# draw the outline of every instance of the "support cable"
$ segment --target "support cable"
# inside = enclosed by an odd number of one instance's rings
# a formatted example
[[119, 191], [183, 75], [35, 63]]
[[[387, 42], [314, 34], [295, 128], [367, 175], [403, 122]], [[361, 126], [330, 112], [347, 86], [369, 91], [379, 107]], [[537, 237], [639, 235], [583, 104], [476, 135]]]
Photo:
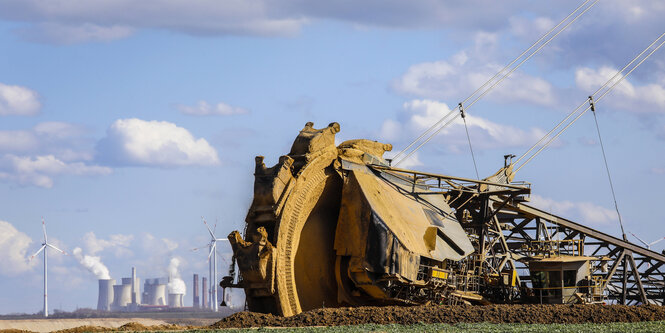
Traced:
[[476, 175], [477, 179], [480, 179], [476, 161], [472, 146], [470, 137], [466, 120], [466, 116], [464, 112], [463, 104], [459, 103], [458, 107], [460, 111], [460, 114], [464, 122], [465, 129], [469, 146], [473, 162]]
[[590, 108], [592, 112], [594, 119], [601, 149], [606, 170], [610, 187], [612, 194], [616, 212], [617, 214], [621, 229], [623, 240], [627, 242], [627, 239], [618, 206], [616, 196], [610, 171], [607, 160], [603, 142], [595, 110], [595, 104], [593, 98], [593, 96], [589, 96], [589, 100]]
[[[561, 29], [543, 43], [534, 51], [516, 65], [511, 70], [504, 74], [504, 72], [516, 63], [520, 59], [540, 43], [574, 15], [593, 0], [586, 0], [572, 12], [542, 36], [528, 48], [481, 86], [465, 99], [462, 103], [465, 103], [473, 98], [475, 95], [484, 90], [479, 96], [475, 97], [471, 103], [465, 107], [467, 110], [487, 94], [506, 78], [537, 53], [578, 19], [595, 5], [600, 0], [595, 0], [569, 22], [564, 25]], [[442, 123], [450, 116], [460, 109], [456, 108], [451, 110], [438, 121], [430, 127], [417, 138], [411, 142], [408, 146], [392, 158], [396, 161], [395, 165], [398, 165], [409, 157], [456, 119], [460, 116], [459, 114], [446, 122], [445, 124], [430, 134], [434, 129]], [[425, 141], [412, 150], [404, 157], [398, 160], [402, 155], [428, 134], [430, 135]]]
[[[581, 108], [586, 105], [588, 100], [586, 100], [583, 102], [566, 117], [553, 128], [546, 134], [537, 142], [533, 145], [514, 162], [514, 164], [517, 164], [542, 142], [544, 140], [548, 137], [560, 126], [572, 116]], [[646, 48], [619, 71], [610, 79], [593, 93], [592, 96], [597, 94], [611, 83], [631, 65], [638, 59], [642, 56], [665, 35], [665, 33], [663, 33]]]
[[[589, 106], [582, 111], [562, 129], [557, 134], [551, 138], [544, 144], [524, 162], [513, 172], [515, 173], [519, 171], [563, 133], [566, 130], [591, 108], [591, 106]], [[596, 103], [603, 99], [607, 94], [626, 78], [655, 52], [665, 44], [665, 39], [659, 45], [650, 52], [641, 60], [628, 72], [622, 76], [610, 86], [597, 98], [594, 99]], [[665, 34], [664, 32], [656, 41], [660, 40]], [[612, 82], [616, 75], [612, 78], [607, 82]], [[635, 60], [645, 52], [641, 52]], [[652, 47], [650, 45], [645, 51]], [[588, 98], [585, 102], [586, 104], [589, 100]], [[577, 111], [578, 107], [573, 113]], [[656, 43], [652, 43], [653, 46]]]

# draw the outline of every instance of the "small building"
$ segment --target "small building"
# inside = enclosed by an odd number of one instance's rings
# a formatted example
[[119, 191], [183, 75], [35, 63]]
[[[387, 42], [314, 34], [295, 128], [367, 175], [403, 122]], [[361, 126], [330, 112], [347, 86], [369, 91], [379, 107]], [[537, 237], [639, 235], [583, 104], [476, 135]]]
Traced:
[[603, 268], [607, 258], [602, 258], [590, 256], [584, 256], [582, 252], [584, 247], [582, 240], [554, 240], [552, 241], [535, 241], [530, 243], [529, 255], [521, 260], [529, 267], [531, 283], [530, 303], [553, 304], [596, 303], [603, 301], [602, 282], [598, 276], [594, 275], [594, 271]]

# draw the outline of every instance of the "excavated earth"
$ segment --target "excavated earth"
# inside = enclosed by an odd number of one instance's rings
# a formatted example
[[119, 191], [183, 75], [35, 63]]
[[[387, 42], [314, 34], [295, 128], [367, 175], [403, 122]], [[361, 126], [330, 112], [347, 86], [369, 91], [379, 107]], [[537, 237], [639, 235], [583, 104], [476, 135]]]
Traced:
[[211, 328], [285, 327], [320, 326], [331, 326], [369, 324], [393, 324], [446, 323], [450, 324], [487, 322], [492, 323], [526, 323], [531, 324], [566, 323], [597, 323], [620, 322], [665, 321], [665, 307], [652, 305], [640, 306], [606, 305], [503, 305], [471, 306], [423, 305], [425, 306], [401, 307], [396, 306], [378, 307], [336, 308], [317, 309], [289, 317], [284, 317], [248, 312], [240, 312], [225, 318], [211, 326]]
[[[62, 333], [124, 331], [177, 331], [197, 329], [212, 329], [266, 327], [334, 326], [368, 324], [401, 324], [406, 325], [422, 323], [445, 323], [449, 324], [486, 322], [491, 323], [514, 323], [539, 324], [560, 323], [565, 324], [658, 321], [665, 321], [665, 307], [652, 305], [640, 306], [605, 305], [496, 305], [480, 306], [460, 305], [456, 306], [438, 305], [425, 305], [408, 307], [391, 306], [381, 307], [333, 308], [311, 310], [291, 317], [285, 317], [249, 312], [238, 312], [221, 320], [210, 326], [182, 326], [169, 324], [165, 325], [147, 326], [137, 323], [128, 323], [115, 329], [107, 327], [85, 326], [56, 331]], [[12, 329], [0, 330], [0, 333], [25, 333], [30, 331]]]

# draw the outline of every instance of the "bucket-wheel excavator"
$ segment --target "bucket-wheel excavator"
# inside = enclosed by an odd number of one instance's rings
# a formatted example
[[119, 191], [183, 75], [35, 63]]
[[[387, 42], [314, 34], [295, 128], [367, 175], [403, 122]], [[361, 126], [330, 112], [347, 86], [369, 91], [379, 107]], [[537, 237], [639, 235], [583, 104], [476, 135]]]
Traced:
[[337, 122], [319, 130], [307, 123], [295, 140], [289, 153], [281, 157], [275, 166], [267, 167], [261, 155], [256, 158], [254, 198], [248, 213], [244, 233], [235, 231], [229, 235], [239, 273], [237, 278], [224, 278], [222, 287], [244, 288], [248, 310], [289, 316], [314, 308], [369, 305], [407, 305], [431, 302], [451, 304], [524, 303], [582, 303], [663, 304], [663, 267], [665, 256], [528, 205], [531, 184], [514, 181], [513, 167], [507, 155], [505, 165], [493, 175], [481, 180], [447, 176], [392, 167], [382, 154], [393, 149], [391, 145], [368, 140], [350, 140], [335, 146], [335, 134], [341, 130]]

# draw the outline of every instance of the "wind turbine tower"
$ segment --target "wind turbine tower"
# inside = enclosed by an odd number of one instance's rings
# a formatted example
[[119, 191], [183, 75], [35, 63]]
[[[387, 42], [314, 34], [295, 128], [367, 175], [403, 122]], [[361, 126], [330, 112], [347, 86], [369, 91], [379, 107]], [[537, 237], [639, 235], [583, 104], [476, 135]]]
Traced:
[[[217, 260], [216, 245], [218, 241], [226, 241], [229, 239], [223, 238], [215, 238], [214, 230], [210, 228], [206, 221], [203, 215], [201, 218], [207, 229], [211, 238], [208, 245], [209, 251], [208, 257], [209, 265], [209, 283], [210, 307], [213, 311], [217, 312], [219, 308], [217, 288], [218, 284], [217, 275]], [[214, 228], [216, 230], [216, 223]]]
[[48, 317], [48, 311], [47, 288], [47, 253], [49, 247], [66, 255], [66, 252], [49, 243], [48, 244], [47, 235], [44, 218], [42, 216], [42, 225], [44, 240], [39, 250], [29, 258], [31, 260], [41, 252], [44, 251], [44, 310], [43, 308], [44, 317]]

